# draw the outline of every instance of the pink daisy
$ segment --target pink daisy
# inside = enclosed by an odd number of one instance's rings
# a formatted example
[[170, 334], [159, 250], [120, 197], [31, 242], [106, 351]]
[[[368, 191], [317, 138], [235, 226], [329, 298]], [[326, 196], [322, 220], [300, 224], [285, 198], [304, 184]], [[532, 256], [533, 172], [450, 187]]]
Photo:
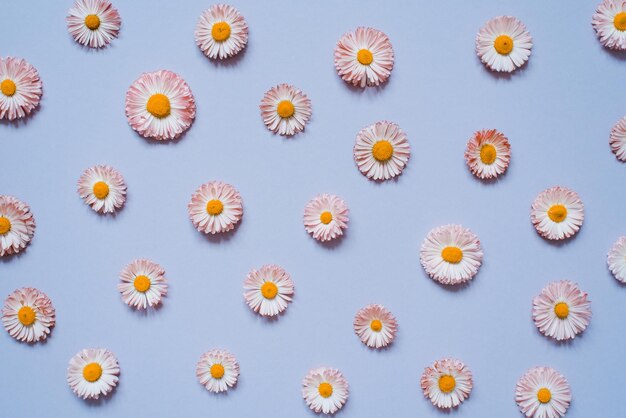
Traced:
[[302, 385], [302, 395], [307, 405], [312, 410], [316, 413], [333, 414], [340, 410], [347, 401], [349, 393], [349, 386], [347, 381], [339, 370], [335, 369], [322, 367], [310, 370], [303, 380]]
[[615, 50], [626, 50], [626, 1], [622, 0], [603, 0], [598, 6], [592, 18], [592, 25], [603, 46]]
[[537, 231], [542, 237], [552, 240], [560, 240], [568, 238], [577, 233], [582, 225], [584, 217], [584, 205], [577, 193], [564, 187], [556, 186], [544, 191], [538, 195], [532, 204], [531, 209], [531, 220]]
[[343, 235], [343, 230], [347, 228], [349, 210], [345, 202], [339, 196], [328, 194], [322, 194], [317, 196], [306, 204], [303, 218], [305, 230], [317, 240], [322, 241], [328, 241]]
[[226, 350], [214, 349], [203, 354], [197, 364], [196, 369], [196, 375], [200, 383], [209, 391], [215, 393], [225, 392], [236, 385], [239, 374], [239, 365], [235, 356]]
[[617, 280], [621, 282], [626, 284], [626, 236], [621, 236], [613, 245], [609, 252], [607, 256], [607, 261], [609, 269]]
[[177, 138], [190, 127], [195, 117], [196, 110], [195, 99], [188, 85], [179, 75], [167, 70], [160, 70], [154, 72], [144, 73], [131, 85], [126, 94], [126, 116], [131, 127], [143, 137], [159, 140], [171, 140]]
[[345, 81], [355, 86], [363, 88], [367, 86], [378, 86], [386, 81], [390, 77], [394, 62], [394, 52], [391, 44], [386, 34], [376, 29], [362, 27], [358, 27], [355, 31], [346, 33], [338, 40], [334, 53], [334, 61], [338, 75]]
[[612, 151], [615, 155], [618, 160], [622, 161], [626, 161], [626, 117], [623, 117], [614, 125], [611, 131], [609, 143]]
[[9, 57], [4, 58], [0, 57], [0, 119], [12, 120], [23, 118], [31, 113], [39, 104], [42, 94], [42, 84], [37, 71], [33, 66], [24, 59]]
[[121, 19], [118, 12], [108, 0], [76, 0], [73, 7], [69, 9], [66, 19], [69, 33], [72, 35], [75, 41], [83, 45], [93, 48], [101, 48], [107, 46], [112, 40], [118, 36], [121, 24]]
[[472, 173], [477, 177], [483, 179], [488, 179], [495, 178], [504, 173], [508, 167], [510, 160], [510, 145], [508, 139], [501, 133], [494, 129], [477, 131], [468, 142], [465, 154], [465, 160]]
[[265, 93], [260, 105], [261, 115], [266, 126], [271, 131], [281, 135], [290, 136], [303, 131], [311, 116], [311, 101], [302, 91], [290, 85], [283, 83], [273, 87]]
[[97, 165], [86, 169], [78, 180], [78, 192], [80, 196], [94, 211], [102, 213], [113, 213], [120, 209], [125, 203], [126, 197], [125, 197], [127, 188], [123, 176], [115, 169], [107, 165]]
[[197, 24], [195, 32], [195, 39], [197, 44], [206, 56], [213, 59], [224, 59], [236, 55], [246, 46], [248, 38], [248, 26], [246, 21], [237, 9], [229, 5], [223, 4], [216, 4], [203, 12]]
[[99, 399], [100, 396], [106, 396], [110, 394], [117, 385], [119, 378], [120, 368], [117, 360], [114, 354], [109, 350], [102, 348], [88, 348], [82, 350], [70, 359], [67, 372], [67, 381], [69, 386], [76, 395], [84, 399]]
[[532, 314], [535, 324], [541, 333], [559, 341], [573, 338], [588, 327], [591, 316], [591, 311], [587, 293], [580, 290], [576, 284], [570, 281], [564, 280], [548, 284], [533, 300]]
[[420, 382], [424, 394], [436, 407], [448, 409], [459, 406], [464, 400], [468, 398], [472, 390], [473, 384], [473, 380], [471, 371], [465, 364], [458, 360], [450, 358], [446, 358], [435, 361], [432, 366], [426, 367]]
[[512, 16], [499, 16], [488, 21], [480, 30], [476, 38], [476, 52], [483, 63], [491, 70], [499, 72], [505, 72], [509, 73], [524, 65], [528, 60], [531, 53], [532, 43], [532, 38], [525, 26], [520, 20]]
[[55, 323], [55, 309], [50, 299], [46, 294], [35, 288], [28, 287], [15, 290], [6, 298], [2, 312], [2, 322], [9, 335], [19, 341], [31, 343], [45, 340], [50, 332]]
[[254, 269], [249, 272], [244, 283], [244, 297], [249, 307], [255, 312], [263, 316], [275, 316], [284, 311], [292, 300], [294, 292], [294, 284], [288, 272], [278, 265], [264, 265], [258, 270]]
[[395, 337], [397, 330], [397, 321], [393, 314], [382, 305], [374, 304], [370, 304], [359, 310], [355, 316], [354, 321], [354, 331], [364, 344], [372, 348], [380, 348], [385, 347], [392, 343]]
[[34, 235], [35, 227], [35, 221], [28, 205], [11, 196], [0, 195], [0, 257], [7, 255], [19, 253], [28, 245]]
[[121, 293], [122, 299], [126, 304], [137, 309], [145, 309], [156, 306], [161, 302], [161, 298], [167, 294], [167, 281], [164, 276], [165, 272], [161, 266], [147, 259], [138, 259], [128, 264], [120, 274], [121, 283], [118, 284], [118, 289]]
[[563, 417], [569, 407], [571, 400], [571, 393], [569, 385], [567, 381], [563, 375], [554, 369], [549, 367], [538, 367], [529, 370], [521, 377], [516, 386], [515, 399], [521, 412], [528, 418], [556, 418]]
[[231, 185], [218, 181], [211, 181], [200, 186], [192, 196], [188, 206], [188, 210], [190, 218], [194, 226], [197, 230], [206, 234], [213, 234], [225, 232], [232, 230], [241, 219], [243, 215], [242, 199], [238, 191]]
[[410, 155], [410, 147], [406, 135], [397, 124], [385, 121], [380, 121], [361, 130], [357, 135], [353, 151], [355, 161], [361, 173], [373, 180], [387, 180], [392, 178], [401, 174], [409, 159]]

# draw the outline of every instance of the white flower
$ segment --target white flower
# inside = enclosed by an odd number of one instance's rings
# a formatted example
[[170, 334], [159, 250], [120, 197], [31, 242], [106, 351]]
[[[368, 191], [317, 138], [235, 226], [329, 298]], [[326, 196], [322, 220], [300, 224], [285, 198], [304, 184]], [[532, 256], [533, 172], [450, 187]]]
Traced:
[[284, 311], [292, 300], [294, 292], [294, 286], [289, 274], [282, 267], [275, 265], [264, 265], [258, 270], [254, 269], [249, 272], [244, 284], [244, 297], [248, 305], [253, 311], [258, 313], [263, 316], [275, 316]]
[[385, 121], [380, 121], [363, 129], [358, 133], [354, 147], [354, 155], [355, 161], [361, 173], [374, 180], [387, 180], [392, 178], [401, 174], [409, 159], [410, 155], [410, 147], [406, 135], [397, 124]]
[[204, 11], [200, 17], [196, 27], [195, 34], [196, 43], [207, 57], [223, 59], [237, 54], [246, 46], [248, 38], [248, 27], [247, 23], [241, 14], [234, 7], [224, 4], [217, 4]]
[[577, 193], [569, 189], [559, 186], [555, 186], [544, 191], [538, 195], [532, 204], [531, 209], [531, 220], [539, 234], [546, 239], [555, 240], [560, 240], [571, 237], [578, 232], [583, 222], [584, 216], [584, 206], [580, 198]]
[[113, 39], [117, 37], [121, 26], [121, 19], [119, 13], [108, 0], [76, 0], [73, 7], [69, 9], [66, 19], [69, 32], [78, 43], [93, 48], [99, 48], [107, 46]]
[[192, 196], [188, 206], [188, 212], [193, 225], [197, 230], [206, 234], [213, 234], [225, 232], [232, 230], [241, 219], [243, 215], [242, 199], [238, 191], [231, 185], [218, 181], [211, 181], [200, 186]]
[[511, 72], [525, 64], [530, 55], [532, 46], [532, 36], [527, 32], [524, 24], [516, 18], [511, 16], [499, 16], [488, 21], [480, 30], [476, 38], [476, 50], [478, 55], [483, 63], [492, 70], [500, 72]]
[[225, 392], [237, 384], [239, 373], [239, 366], [235, 357], [230, 352], [223, 350], [215, 349], [207, 352], [202, 355], [196, 367], [196, 375], [200, 383], [209, 391], [215, 393]]
[[607, 261], [609, 269], [617, 280], [623, 283], [626, 283], [626, 237], [622, 236], [616, 241], [610, 250], [607, 257]]
[[81, 197], [94, 211], [102, 213], [111, 213], [115, 212], [122, 207], [126, 199], [126, 185], [123, 176], [115, 169], [107, 165], [98, 165], [85, 170], [79, 179], [78, 184], [78, 192]]
[[273, 87], [265, 93], [260, 105], [261, 115], [266, 126], [270, 131], [283, 135], [290, 136], [303, 131], [312, 114], [311, 107], [311, 101], [301, 90], [284, 83]]
[[470, 394], [473, 386], [472, 379], [472, 373], [466, 365], [458, 360], [450, 358], [444, 358], [433, 363], [433, 365], [426, 368], [421, 378], [421, 386], [425, 396], [436, 406], [440, 408], [451, 408], [459, 406]]
[[46, 294], [37, 289], [28, 287], [16, 290], [6, 298], [2, 312], [2, 322], [5, 328], [10, 335], [17, 340], [31, 343], [45, 340], [50, 332], [55, 323], [55, 310], [51, 301]]
[[354, 330], [364, 344], [372, 348], [380, 348], [388, 346], [394, 340], [397, 329], [397, 321], [393, 314], [382, 305], [374, 304], [366, 306], [358, 311], [354, 319]]
[[586, 329], [589, 323], [591, 316], [590, 304], [587, 293], [580, 290], [577, 285], [570, 281], [562, 280], [562, 281], [550, 283], [533, 300], [533, 318], [537, 327], [542, 334], [560, 341], [573, 338], [578, 334]]
[[605, 47], [616, 50], [626, 50], [626, 2], [622, 0], [603, 0], [598, 6], [592, 18], [592, 25], [600, 41]]
[[317, 368], [309, 371], [302, 384], [302, 395], [307, 405], [316, 413], [333, 414], [341, 409], [347, 400], [349, 393], [349, 387], [347, 381], [339, 370], [330, 368]]
[[100, 348], [89, 348], [82, 350], [70, 359], [67, 374], [67, 381], [73, 392], [78, 396], [84, 399], [98, 399], [101, 395], [105, 396], [110, 393], [117, 384], [120, 371], [118, 362], [113, 353], [106, 349]]
[[539, 367], [528, 370], [517, 383], [515, 395], [515, 399], [522, 413], [528, 418], [558, 418], [564, 416], [568, 408], [571, 401], [571, 394], [569, 385], [564, 376], [557, 371], [549, 367]]
[[138, 259], [127, 265], [120, 274], [121, 283], [118, 284], [118, 289], [121, 293], [122, 299], [126, 304], [137, 309], [145, 309], [156, 306], [161, 302], [161, 298], [166, 295], [168, 286], [167, 281], [164, 276], [165, 272], [161, 266], [149, 260], [143, 259]]

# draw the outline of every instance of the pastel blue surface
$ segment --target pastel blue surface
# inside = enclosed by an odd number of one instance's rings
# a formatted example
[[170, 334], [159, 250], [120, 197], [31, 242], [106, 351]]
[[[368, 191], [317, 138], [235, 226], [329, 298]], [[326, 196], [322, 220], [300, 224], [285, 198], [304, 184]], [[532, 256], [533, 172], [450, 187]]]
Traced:
[[[597, 2], [484, 0], [478, 1], [235, 1], [250, 26], [249, 46], [239, 58], [223, 63], [209, 61], [195, 45], [193, 34], [198, 16], [211, 2], [156, 0], [114, 1], [124, 20], [120, 36], [104, 51], [91, 51], [73, 42], [63, 21], [72, 1], [3, 0], [0, 30], [0, 55], [24, 57], [38, 69], [45, 88], [40, 110], [23, 124], [0, 124], [0, 194], [11, 194], [30, 204], [38, 225], [34, 239], [23, 255], [0, 260], [0, 293], [3, 297], [18, 287], [34, 286], [49, 294], [57, 310], [57, 324], [47, 342], [33, 346], [17, 342], [0, 331], [0, 415], [56, 417], [312, 417], [300, 395], [300, 381], [311, 367], [330, 366], [343, 370], [352, 390], [341, 417], [444, 417], [422, 395], [418, 382], [424, 367], [443, 356], [459, 357], [473, 370], [475, 382], [471, 396], [451, 417], [520, 417], [514, 398], [515, 381], [530, 367], [549, 364], [567, 376], [574, 395], [568, 418], [624, 416], [626, 291], [606, 268], [606, 251], [626, 229], [624, 182], [626, 167], [615, 159], [607, 143], [611, 127], [626, 111], [623, 85], [626, 55], [608, 52], [599, 44], [590, 23]], [[188, 133], [177, 143], [150, 143], [131, 130], [123, 113], [126, 88], [144, 71], [175, 70], [189, 83], [197, 102], [197, 118]], [[484, 264], [472, 284], [459, 290], [444, 289], [426, 276], [419, 263], [419, 246], [430, 228], [449, 223], [463, 223], [479, 236], [485, 253]], [[360, 25], [378, 28], [389, 34], [397, 58], [390, 81], [384, 88], [359, 91], [350, 88], [336, 75], [331, 54], [341, 34]], [[531, 319], [531, 300], [548, 282], [565, 278], [579, 283], [592, 299], [593, 318], [588, 329], [570, 344], [557, 344], [538, 333]], [[413, 152], [408, 166], [399, 180], [376, 185], [356, 169], [351, 152], [356, 134], [363, 127], [382, 119], [395, 121], [407, 132]], [[535, 44], [527, 67], [509, 77], [495, 75], [486, 70], [473, 52], [476, 32], [488, 19], [502, 14], [518, 16], [527, 25]], [[208, 239], [192, 227], [185, 208], [192, 192], [209, 179], [231, 182], [243, 195], [245, 215], [239, 229], [225, 237]], [[529, 220], [529, 205], [540, 191], [556, 184], [576, 189], [585, 203], [585, 223], [578, 236], [558, 246], [539, 238]], [[122, 370], [118, 390], [102, 402], [86, 402], [74, 396], [65, 381], [68, 359], [84, 347], [107, 347], [117, 355]], [[248, 271], [267, 263], [280, 264], [290, 272], [296, 287], [295, 301], [278, 321], [264, 321], [249, 310], [242, 299], [242, 283]], [[300, 88], [312, 99], [313, 116], [304, 133], [288, 140], [271, 134], [263, 125], [257, 105], [267, 89], [284, 81]], [[116, 287], [120, 270], [134, 258], [150, 258], [165, 267], [171, 288], [162, 308], [143, 315], [123, 305]], [[512, 146], [512, 164], [503, 179], [489, 185], [473, 178], [462, 159], [466, 142], [475, 130], [494, 127], [507, 134]], [[128, 183], [127, 204], [117, 217], [98, 216], [77, 196], [76, 181], [86, 167], [104, 163], [117, 167]], [[305, 233], [301, 219], [306, 201], [322, 191], [341, 195], [352, 209], [347, 236], [337, 244], [322, 246]], [[392, 348], [379, 352], [366, 348], [352, 332], [354, 312], [368, 303], [382, 303], [397, 316], [400, 331]], [[238, 386], [224, 397], [210, 394], [197, 382], [194, 370], [200, 354], [212, 348], [225, 348], [236, 354], [242, 370]]]

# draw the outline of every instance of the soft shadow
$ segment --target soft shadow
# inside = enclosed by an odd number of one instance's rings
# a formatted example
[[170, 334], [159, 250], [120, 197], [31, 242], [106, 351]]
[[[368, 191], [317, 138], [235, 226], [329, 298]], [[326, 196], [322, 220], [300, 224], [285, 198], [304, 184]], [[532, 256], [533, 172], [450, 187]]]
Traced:
[[198, 52], [207, 60], [211, 62], [212, 65], [218, 68], [223, 67], [227, 68], [236, 66], [244, 57], [248, 49], [247, 44], [240, 52], [233, 56], [227, 58], [221, 59], [212, 59], [208, 57], [198, 47]]
[[[30, 113], [22, 118], [20, 118], [10, 121], [6, 119], [0, 119], [0, 125], [11, 126], [9, 127], [18, 128], [21, 126], [26, 126], [35, 115], [40, 111], [42, 107], [41, 101], [36, 108], [32, 109]], [[43, 97], [43, 87], [42, 89], [42, 99]]]
[[431, 279], [433, 281], [440, 287], [446, 290], [446, 291], [455, 292], [460, 292], [468, 288], [470, 285], [475, 279], [473, 278], [465, 282], [457, 284], [447, 284], [441, 283], [435, 280]]
[[483, 63], [480, 57], [476, 56], [477, 61], [478, 61], [485, 71], [489, 73], [494, 79], [510, 80], [515, 77], [521, 77], [528, 69], [530, 65], [531, 57], [520, 67], [517, 68], [510, 73], [506, 72], [500, 72], [490, 69], [487, 65]]
[[605, 50], [608, 54], [610, 56], [614, 59], [622, 62], [626, 61], [626, 51], [613, 50], [609, 48], [605, 47], [600, 44], [603, 50]]
[[391, 74], [388, 79], [384, 82], [377, 86], [369, 86], [363, 87], [356, 86], [351, 83], [345, 81], [339, 76], [341, 80], [347, 87], [350, 92], [357, 94], [364, 94], [370, 92], [374, 92], [375, 94], [379, 94], [383, 92], [390, 83], [392, 78]]
[[[543, 237], [539, 232], [535, 230], [537, 234], [541, 239], [543, 241], [547, 243], [552, 246], [559, 248], [569, 245], [580, 232], [580, 229], [582, 229], [582, 224], [578, 232], [571, 236], [570, 237], [559, 240], [553, 240]], [[534, 230], [534, 225], [533, 228]]]
[[103, 404], [105, 404], [111, 402], [112, 398], [117, 390], [121, 380], [121, 377], [117, 382], [116, 386], [113, 387], [111, 391], [104, 396], [101, 396], [97, 399], [85, 399], [84, 402], [90, 407], [98, 407]]
[[[286, 315], [289, 307], [289, 304], [286, 309], [274, 316], [264, 316], [252, 310], [247, 303], [244, 296], [244, 298], [242, 302], [246, 309], [253, 318], [258, 322], [273, 325], [278, 323], [280, 319]], [[293, 301], [293, 297], [296, 295], [292, 295], [292, 303]]]
[[159, 140], [152, 138], [148, 137], [144, 137], [139, 134], [133, 130], [134, 133], [141, 138], [146, 142], [151, 145], [166, 146], [170, 145], [174, 145], [178, 143], [186, 137], [188, 131], [192, 128], [195, 121], [195, 116], [189, 127], [184, 131], [177, 137], [173, 139], [163, 140]]
[[206, 241], [211, 243], [218, 244], [222, 242], [227, 242], [231, 240], [236, 232], [240, 227], [243, 222], [243, 216], [234, 226], [234, 228], [229, 231], [220, 233], [212, 234], [206, 234], [202, 232], [198, 231], [194, 228], [195, 231], [200, 233]]
[[316, 240], [319, 244], [321, 246], [327, 249], [332, 250], [336, 248], [341, 245], [341, 243], [345, 240], [348, 233], [348, 229], [347, 228], [343, 230], [343, 235], [341, 235], [329, 241], [320, 241]]
[[5, 256], [0, 257], [0, 263], [7, 263], [12, 262], [12, 260], [21, 258], [25, 253], [28, 248], [30, 247], [30, 242], [25, 248], [20, 250], [18, 253], [9, 254], [3, 255]]
[[[150, 307], [146, 309], [138, 309], [126, 304], [122, 301], [127, 308], [135, 314], [141, 317], [151, 317], [157, 315], [163, 308], [164, 303], [162, 299], [161, 302], [154, 306]], [[166, 295], [162, 296], [165, 297]]]

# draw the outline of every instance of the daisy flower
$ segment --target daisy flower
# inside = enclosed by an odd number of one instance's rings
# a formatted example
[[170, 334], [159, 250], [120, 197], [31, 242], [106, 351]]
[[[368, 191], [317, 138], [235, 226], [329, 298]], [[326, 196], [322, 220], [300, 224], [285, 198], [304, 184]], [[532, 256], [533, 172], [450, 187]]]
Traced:
[[106, 349], [102, 348], [88, 348], [82, 350], [70, 359], [67, 375], [67, 380], [70, 387], [75, 394], [84, 399], [98, 399], [101, 395], [105, 396], [109, 394], [117, 384], [120, 371], [119, 365], [117, 360], [113, 353]]
[[115, 38], [117, 38], [121, 24], [121, 19], [119, 13], [108, 0], [77, 0], [68, 12], [66, 19], [69, 33], [72, 35], [75, 41], [85, 46], [93, 48], [101, 48], [106, 46]]
[[196, 375], [200, 383], [209, 391], [215, 393], [225, 392], [236, 385], [239, 374], [239, 366], [235, 357], [230, 352], [223, 350], [215, 349], [207, 352], [202, 355], [196, 367]]
[[270, 131], [286, 136], [291, 136], [304, 130], [305, 126], [311, 117], [311, 101], [301, 90], [284, 83], [271, 88], [265, 94], [260, 104], [261, 115], [266, 126]]
[[237, 9], [229, 5], [223, 4], [217, 4], [204, 11], [200, 17], [195, 29], [195, 39], [197, 44], [206, 56], [213, 59], [217, 58], [222, 59], [236, 55], [246, 46], [248, 38], [248, 26], [246, 21]]
[[583, 222], [584, 216], [584, 206], [578, 194], [572, 190], [559, 186], [555, 186], [544, 191], [537, 196], [531, 207], [531, 220], [537, 231], [542, 237], [552, 240], [560, 240], [571, 237], [578, 232]]
[[537, 367], [527, 371], [525, 375], [521, 377], [516, 386], [515, 400], [523, 414], [528, 418], [556, 418], [563, 417], [569, 407], [571, 400], [571, 394], [569, 385], [564, 376], [552, 368], [548, 367]]
[[[618, 160], [622, 161], [626, 161], [626, 117], [622, 117], [613, 127], [610, 135], [610, 139], [609, 143], [613, 152]], [[626, 1], [624, 4], [626, 5]]]
[[0, 120], [7, 120], [11, 121], [16, 119], [23, 118], [31, 113], [39, 104], [42, 94], [42, 84], [37, 71], [33, 66], [24, 59], [9, 57], [4, 58], [0, 57]]
[[17, 340], [32, 343], [46, 339], [55, 323], [55, 310], [51, 301], [46, 294], [34, 288], [27, 287], [27, 288], [18, 289], [9, 295], [5, 301], [2, 313], [2, 322], [9, 335]]
[[346, 402], [349, 394], [349, 386], [347, 381], [339, 370], [330, 368], [318, 368], [310, 370], [303, 380], [302, 385], [302, 395], [307, 405], [312, 410], [316, 413], [333, 414], [341, 409]]
[[468, 398], [473, 387], [471, 371], [466, 365], [458, 360], [450, 358], [444, 358], [433, 363], [433, 365], [426, 368], [421, 378], [421, 385], [424, 394], [433, 404], [439, 408], [451, 408], [459, 406], [464, 400]]
[[607, 261], [609, 269], [617, 280], [623, 283], [626, 283], [626, 237], [622, 236], [616, 241], [610, 250], [607, 256]]
[[188, 210], [190, 218], [194, 226], [197, 230], [206, 234], [213, 234], [225, 232], [232, 230], [241, 219], [243, 214], [242, 200], [238, 191], [231, 185], [218, 181], [211, 181], [200, 186], [192, 196], [188, 206]]
[[514, 17], [510, 16], [499, 16], [488, 21], [479, 31], [476, 38], [476, 51], [482, 62], [493, 71], [509, 73], [524, 65], [530, 56], [532, 45], [532, 37], [527, 31], [525, 26], [521, 21]]
[[137, 131], [143, 137], [158, 140], [171, 140], [177, 138], [190, 127], [195, 117], [196, 110], [195, 99], [188, 85], [179, 75], [167, 70], [161, 70], [153, 72], [144, 73], [132, 84], [126, 94], [126, 103], [125, 108], [128, 121], [133, 130]]
[[331, 240], [343, 235], [343, 230], [347, 228], [349, 210], [346, 204], [340, 197], [330, 194], [321, 194], [309, 201], [305, 208], [303, 219], [306, 232], [312, 234], [313, 238], [322, 242]]
[[78, 180], [78, 192], [80, 196], [94, 211], [102, 213], [113, 213], [122, 207], [126, 199], [126, 186], [123, 176], [115, 169], [107, 165], [97, 165], [86, 169]]
[[247, 277], [244, 283], [244, 297], [249, 307], [255, 312], [263, 316], [275, 316], [284, 311], [292, 300], [294, 292], [294, 285], [288, 272], [278, 265], [264, 265], [258, 270], [254, 269], [248, 273]]
[[570, 281], [563, 280], [548, 284], [533, 300], [533, 308], [532, 313], [535, 324], [541, 333], [558, 341], [572, 339], [587, 328], [591, 317], [591, 311], [587, 293], [580, 290], [578, 286]]
[[603, 0], [597, 7], [596, 12], [592, 18], [592, 25], [603, 46], [616, 50], [626, 50], [626, 3], [622, 0]]
[[167, 294], [167, 281], [164, 276], [165, 272], [161, 266], [149, 260], [143, 259], [138, 259], [128, 264], [120, 274], [121, 283], [118, 284], [118, 289], [121, 293], [122, 299], [126, 304], [137, 309], [144, 309], [158, 305], [161, 301], [161, 298]]
[[406, 135], [397, 124], [385, 121], [381, 121], [362, 129], [357, 135], [353, 151], [355, 161], [361, 173], [374, 180], [387, 180], [401, 174], [409, 159], [410, 155], [410, 147]]
[[11, 196], [0, 195], [0, 257], [6, 255], [15, 254], [25, 249], [33, 237], [35, 229], [35, 221], [28, 205]]
[[494, 129], [477, 131], [468, 142], [465, 154], [465, 160], [472, 173], [477, 177], [483, 179], [488, 179], [495, 178], [502, 174], [507, 170], [510, 160], [510, 145], [508, 139], [501, 133]]
[[483, 253], [478, 237], [470, 230], [460, 225], [444, 225], [431, 230], [425, 238], [420, 251], [420, 260], [424, 269], [429, 276], [440, 283], [447, 285], [452, 285], [467, 282], [474, 277], [482, 263]]
[[381, 31], [371, 28], [359, 27], [355, 31], [344, 34], [337, 43], [334, 53], [334, 62], [338, 75], [345, 81], [355, 86], [363, 88], [367, 86], [378, 86], [383, 83], [389, 78], [394, 62], [394, 51], [387, 35]]
[[379, 348], [388, 346], [394, 340], [397, 329], [397, 323], [396, 319], [391, 312], [381, 305], [375, 304], [370, 304], [359, 310], [355, 316], [354, 321], [354, 331], [364, 344], [372, 348]]

